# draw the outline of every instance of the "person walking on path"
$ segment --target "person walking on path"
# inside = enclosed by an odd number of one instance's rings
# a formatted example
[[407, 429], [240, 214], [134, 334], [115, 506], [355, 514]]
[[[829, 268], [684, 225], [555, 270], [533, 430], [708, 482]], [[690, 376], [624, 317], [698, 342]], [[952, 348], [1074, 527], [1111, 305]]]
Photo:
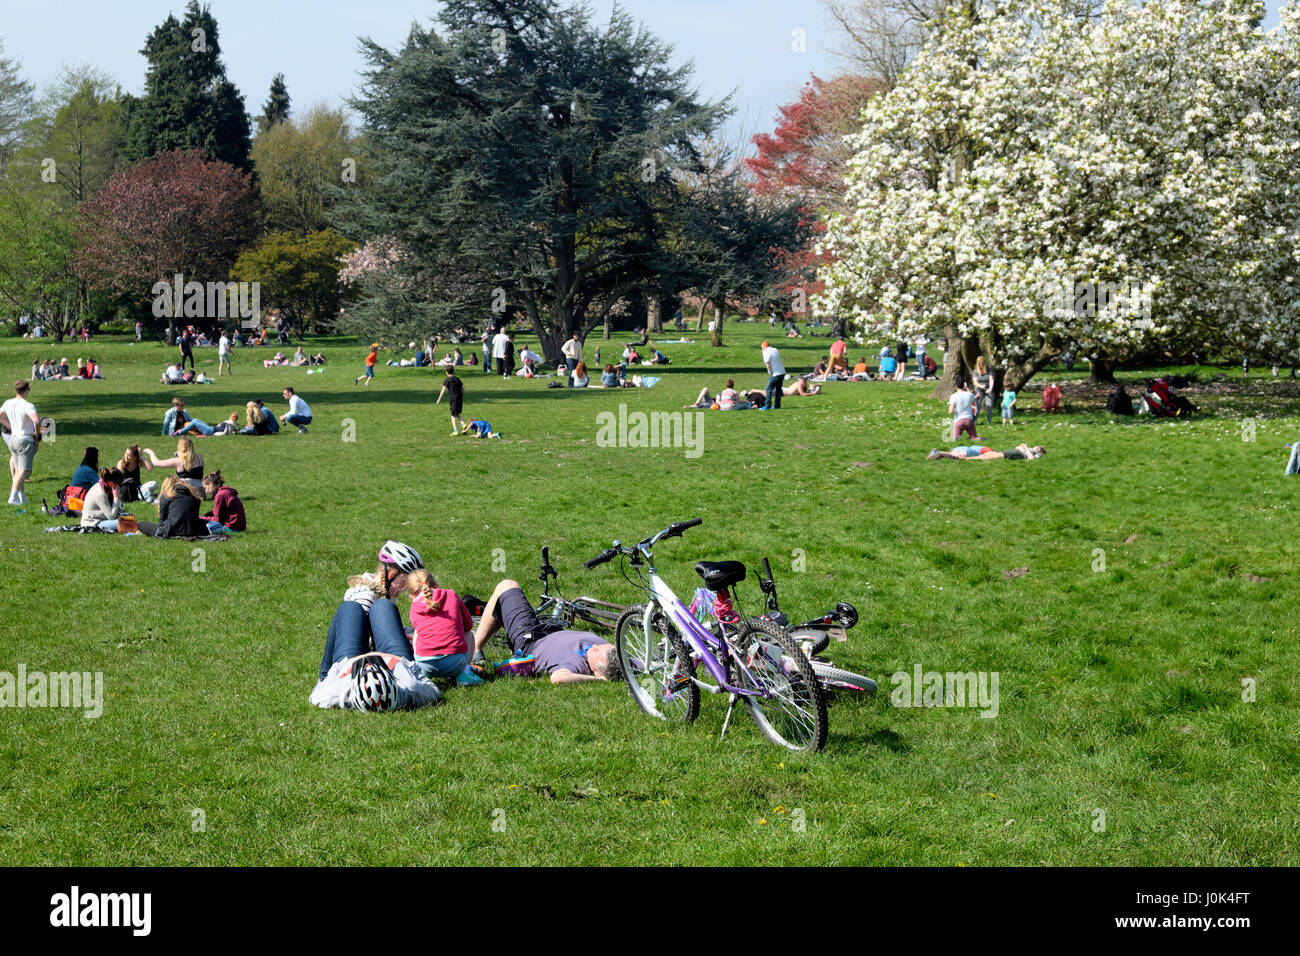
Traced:
[[777, 349], [771, 345], [769, 341], [765, 340], [761, 344], [763, 360], [769, 376], [766, 388], [766, 403], [763, 410], [780, 409], [783, 390], [782, 385], [785, 373], [785, 368]]
[[567, 369], [567, 380], [569, 388], [574, 386], [574, 371], [582, 359], [582, 344], [576, 331], [570, 339], [564, 343], [561, 350], [565, 358]]

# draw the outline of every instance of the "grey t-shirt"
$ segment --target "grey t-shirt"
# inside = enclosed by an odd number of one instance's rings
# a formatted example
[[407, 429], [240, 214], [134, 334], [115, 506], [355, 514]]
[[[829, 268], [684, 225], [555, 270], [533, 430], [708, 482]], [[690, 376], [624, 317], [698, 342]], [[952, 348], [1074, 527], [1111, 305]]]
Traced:
[[536, 656], [535, 671], [548, 674], [563, 668], [579, 674], [592, 674], [585, 657], [585, 651], [594, 645], [610, 643], [592, 632], [573, 630], [560, 630], [531, 642], [525, 651]]

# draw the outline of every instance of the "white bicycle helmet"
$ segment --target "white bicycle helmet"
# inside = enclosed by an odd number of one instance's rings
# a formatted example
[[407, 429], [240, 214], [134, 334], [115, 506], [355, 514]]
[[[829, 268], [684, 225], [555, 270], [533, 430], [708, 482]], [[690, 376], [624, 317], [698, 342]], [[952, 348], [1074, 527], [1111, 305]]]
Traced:
[[366, 657], [354, 664], [352, 675], [351, 702], [357, 710], [372, 712], [387, 712], [396, 709], [397, 699], [397, 685], [391, 672], [382, 659], [372, 657]]
[[424, 567], [418, 553], [410, 547], [400, 542], [388, 540], [379, 552], [379, 559], [381, 563], [390, 564], [396, 567], [400, 572], [408, 574]]

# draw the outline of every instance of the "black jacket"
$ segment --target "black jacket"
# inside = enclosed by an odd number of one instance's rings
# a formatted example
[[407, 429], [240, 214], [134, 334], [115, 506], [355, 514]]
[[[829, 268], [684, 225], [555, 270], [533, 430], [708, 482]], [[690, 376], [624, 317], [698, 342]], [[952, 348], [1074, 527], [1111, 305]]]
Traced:
[[207, 524], [199, 516], [200, 504], [197, 498], [189, 494], [182, 493], [160, 499], [157, 537], [175, 537], [206, 536], [208, 532]]

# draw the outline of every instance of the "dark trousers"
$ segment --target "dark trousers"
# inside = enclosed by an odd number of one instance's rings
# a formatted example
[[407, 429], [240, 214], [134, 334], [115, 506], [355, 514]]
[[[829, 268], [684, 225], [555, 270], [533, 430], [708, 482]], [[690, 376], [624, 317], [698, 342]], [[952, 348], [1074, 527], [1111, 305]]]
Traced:
[[766, 389], [766, 404], [768, 408], [780, 409], [783, 392], [783, 375], [773, 375], [769, 377]]

